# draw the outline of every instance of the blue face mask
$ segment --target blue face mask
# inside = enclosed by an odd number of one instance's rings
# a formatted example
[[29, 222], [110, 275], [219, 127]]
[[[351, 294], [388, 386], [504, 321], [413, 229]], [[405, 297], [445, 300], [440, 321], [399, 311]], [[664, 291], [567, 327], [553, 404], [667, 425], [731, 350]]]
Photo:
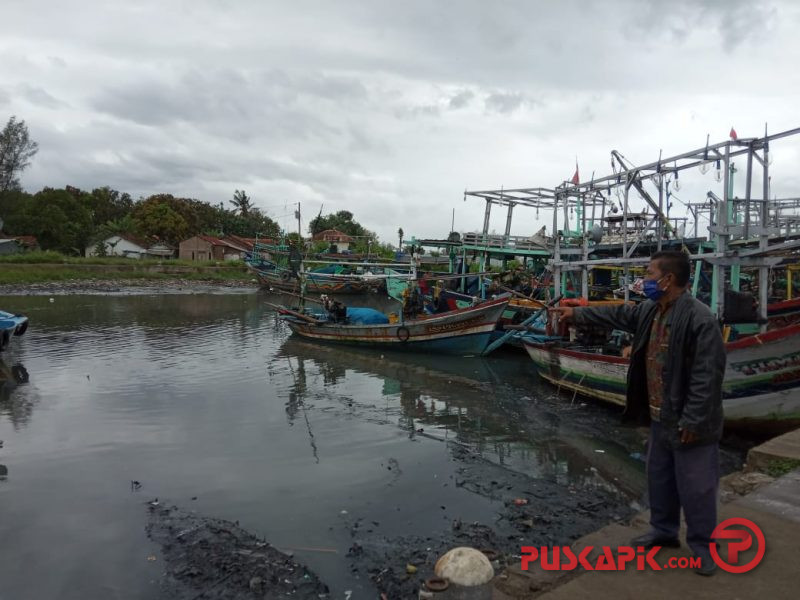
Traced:
[[663, 277], [657, 280], [649, 279], [645, 279], [643, 283], [643, 292], [647, 298], [653, 301], [658, 301], [665, 294], [665, 290], [660, 289], [659, 284]]

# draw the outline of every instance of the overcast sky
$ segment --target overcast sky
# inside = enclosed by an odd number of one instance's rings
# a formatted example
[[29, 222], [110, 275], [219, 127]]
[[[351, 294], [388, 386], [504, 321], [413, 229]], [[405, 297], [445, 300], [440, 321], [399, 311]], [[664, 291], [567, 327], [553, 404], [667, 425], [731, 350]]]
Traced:
[[[3, 0], [0, 22], [0, 121], [12, 115], [25, 119], [41, 150], [22, 180], [26, 190], [72, 185], [87, 189], [107, 185], [136, 196], [162, 192], [216, 202], [229, 200], [235, 189], [245, 189], [264, 210], [292, 228], [283, 205], [301, 201], [304, 215], [345, 209], [388, 242], [402, 225], [407, 235], [446, 237], [454, 207], [456, 231], [481, 228], [484, 207], [475, 200], [463, 201], [463, 190], [555, 185], [572, 176], [577, 155], [583, 179], [608, 174], [611, 148], [640, 163], [703, 146], [708, 132], [712, 142], [725, 140], [732, 124], [741, 138], [762, 134], [767, 121], [771, 133], [800, 126], [800, 2], [747, 0], [461, 1], [295, 0], [287, 3], [262, 0]], [[774, 145], [773, 192], [800, 197], [800, 140]], [[700, 199], [714, 179], [699, 174], [679, 195], [685, 201]], [[514, 233], [527, 234], [538, 228], [533, 211], [517, 212]], [[491, 227], [502, 231], [505, 218], [498, 210]]]

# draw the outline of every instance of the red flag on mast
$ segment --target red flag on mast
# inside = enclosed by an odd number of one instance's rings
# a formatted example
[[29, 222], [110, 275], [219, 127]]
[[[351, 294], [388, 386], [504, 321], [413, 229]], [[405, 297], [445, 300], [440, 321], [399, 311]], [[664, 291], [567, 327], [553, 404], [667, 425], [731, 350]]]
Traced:
[[734, 128], [732, 126], [729, 134], [731, 139], [735, 141], [738, 140], [738, 136]]
[[574, 174], [571, 180], [571, 183], [576, 185], [579, 184], [579, 170], [577, 160], [576, 161], [576, 169]]

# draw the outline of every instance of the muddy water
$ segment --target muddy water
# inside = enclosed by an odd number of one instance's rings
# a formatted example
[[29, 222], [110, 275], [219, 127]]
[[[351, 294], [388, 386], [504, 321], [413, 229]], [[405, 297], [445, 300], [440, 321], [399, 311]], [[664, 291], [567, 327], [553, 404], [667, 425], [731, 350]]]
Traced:
[[[641, 450], [641, 436], [618, 425], [618, 410], [554, 395], [551, 387], [537, 381], [524, 354], [504, 353], [486, 360], [374, 353], [312, 344], [293, 337], [257, 292], [227, 294], [0, 297], [0, 309], [26, 313], [32, 321], [28, 333], [4, 356], [0, 371], [0, 463], [8, 469], [0, 484], [0, 598], [153, 598], [161, 595], [160, 579], [166, 567], [158, 547], [146, 537], [147, 502], [157, 497], [202, 515], [233, 521], [305, 563], [331, 587], [331, 597], [374, 597], [374, 586], [363, 574], [351, 570], [347, 555], [357, 526], [361, 537], [436, 536], [455, 520], [492, 524], [508, 500], [503, 493], [480, 493], [480, 485], [464, 485], [466, 455], [482, 478], [502, 481], [503, 473], [520, 473], [568, 496], [616, 498], [612, 512], [624, 513], [641, 497], [644, 483], [642, 462], [630, 454]], [[587, 532], [566, 529], [555, 535], [572, 536]], [[608, 510], [597, 521], [610, 519]]]

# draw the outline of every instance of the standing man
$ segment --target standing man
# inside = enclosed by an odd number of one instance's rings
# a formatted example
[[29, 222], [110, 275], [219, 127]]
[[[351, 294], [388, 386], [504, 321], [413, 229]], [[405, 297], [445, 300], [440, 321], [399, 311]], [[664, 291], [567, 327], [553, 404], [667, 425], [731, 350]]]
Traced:
[[653, 254], [645, 273], [644, 292], [648, 300], [638, 304], [579, 308], [555, 308], [550, 311], [577, 325], [598, 325], [629, 332], [634, 334], [627, 380], [626, 419], [650, 424], [647, 460], [648, 491], [651, 513], [649, 532], [631, 541], [632, 546], [654, 546], [677, 547], [681, 507], [687, 524], [687, 543], [702, 564], [696, 572], [703, 575], [712, 575], [717, 567], [710, 555], [711, 536], [717, 524], [717, 497], [719, 474], [718, 447], [723, 425], [721, 390], [725, 367], [725, 350], [718, 321], [707, 307], [687, 292], [691, 266], [688, 255], [682, 252], [664, 251]]

